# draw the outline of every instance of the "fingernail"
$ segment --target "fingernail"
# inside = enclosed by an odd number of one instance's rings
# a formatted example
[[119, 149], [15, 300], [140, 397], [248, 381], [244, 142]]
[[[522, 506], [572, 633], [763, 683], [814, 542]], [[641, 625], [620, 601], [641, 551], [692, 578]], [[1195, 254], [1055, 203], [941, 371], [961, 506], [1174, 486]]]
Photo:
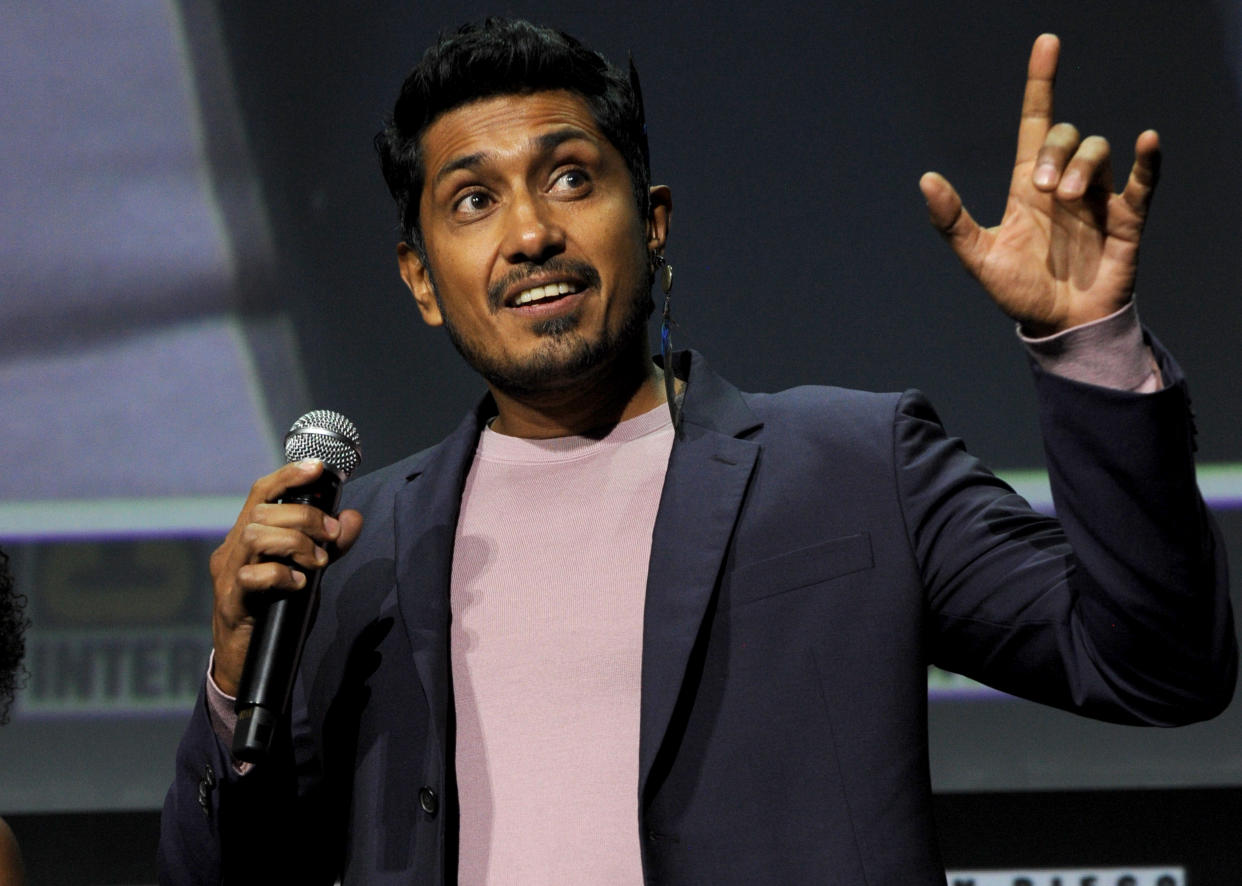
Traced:
[[339, 521], [331, 516], [325, 516], [323, 523], [324, 529], [327, 535], [332, 538], [335, 538], [339, 530]]
[[321, 566], [326, 564], [328, 561], [328, 554], [326, 550], [317, 546], [314, 551], [316, 563]]
[[307, 458], [301, 460], [299, 464], [303, 469], [308, 471], [316, 468], [323, 462], [319, 459], [313, 458]]
[[1083, 189], [1082, 174], [1075, 172], [1070, 172], [1062, 179], [1061, 188], [1070, 193], [1077, 193]]
[[301, 588], [305, 586], [307, 579], [305, 573], [300, 570], [293, 570], [293, 580], [296, 588]]
[[1043, 187], [1051, 186], [1055, 182], [1056, 174], [1055, 167], [1051, 164], [1040, 164], [1035, 170], [1033, 178], [1036, 185]]

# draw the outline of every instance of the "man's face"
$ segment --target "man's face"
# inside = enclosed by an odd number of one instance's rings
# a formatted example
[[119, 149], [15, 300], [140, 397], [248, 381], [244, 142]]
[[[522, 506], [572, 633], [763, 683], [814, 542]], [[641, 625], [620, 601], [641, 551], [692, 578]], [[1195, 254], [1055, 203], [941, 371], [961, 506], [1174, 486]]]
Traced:
[[663, 246], [668, 216], [667, 189], [656, 189], [651, 221], [640, 218], [624, 158], [599, 130], [586, 103], [572, 92], [553, 91], [482, 99], [445, 113], [425, 131], [422, 140], [425, 181], [419, 210], [428, 268], [406, 246], [399, 250], [402, 272], [427, 324], [445, 325], [463, 357], [495, 387], [512, 395], [568, 390], [618, 357], [639, 354], [645, 359], [646, 320], [651, 310], [650, 252]]

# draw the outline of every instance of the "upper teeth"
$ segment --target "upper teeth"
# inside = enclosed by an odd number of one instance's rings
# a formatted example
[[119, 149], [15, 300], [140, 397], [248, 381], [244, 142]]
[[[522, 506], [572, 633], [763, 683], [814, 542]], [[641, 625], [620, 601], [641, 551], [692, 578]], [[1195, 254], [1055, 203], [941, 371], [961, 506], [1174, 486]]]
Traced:
[[525, 290], [514, 300], [514, 306], [521, 306], [545, 298], [568, 294], [573, 291], [573, 287], [568, 283], [564, 282], [557, 282]]

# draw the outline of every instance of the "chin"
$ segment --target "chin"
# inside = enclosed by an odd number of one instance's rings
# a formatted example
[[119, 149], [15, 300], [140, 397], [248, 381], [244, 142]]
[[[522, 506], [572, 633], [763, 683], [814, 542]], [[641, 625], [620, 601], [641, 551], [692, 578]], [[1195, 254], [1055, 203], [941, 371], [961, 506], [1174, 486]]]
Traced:
[[588, 383], [601, 372], [618, 365], [624, 370], [626, 360], [646, 361], [646, 323], [654, 309], [654, 302], [648, 290], [635, 300], [621, 328], [612, 332], [603, 329], [595, 338], [587, 338], [580, 329], [580, 315], [572, 314], [543, 321], [532, 328], [541, 339], [532, 352], [519, 357], [507, 357], [490, 352], [476, 342], [466, 340], [446, 318], [445, 327], [455, 347], [468, 364], [493, 387], [513, 397], [527, 397], [566, 391]]
[[521, 358], [509, 359], [496, 359], [493, 355], [466, 357], [468, 363], [494, 387], [512, 396], [519, 397], [566, 391], [583, 384], [617, 357], [621, 351], [616, 342], [608, 340], [589, 341], [575, 331], [568, 331], [551, 340], [545, 340], [534, 352]]

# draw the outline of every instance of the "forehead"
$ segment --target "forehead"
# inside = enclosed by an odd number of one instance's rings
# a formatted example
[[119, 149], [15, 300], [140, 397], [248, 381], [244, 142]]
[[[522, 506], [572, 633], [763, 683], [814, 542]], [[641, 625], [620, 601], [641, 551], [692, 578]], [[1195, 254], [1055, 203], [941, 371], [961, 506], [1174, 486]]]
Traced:
[[540, 136], [554, 131], [577, 130], [588, 140], [603, 146], [610, 144], [599, 128], [585, 100], [575, 93], [561, 90], [526, 94], [495, 96], [474, 101], [446, 112], [435, 119], [422, 135], [422, 143], [427, 184], [432, 184], [440, 170], [467, 157], [493, 159], [528, 151], [536, 146]]

